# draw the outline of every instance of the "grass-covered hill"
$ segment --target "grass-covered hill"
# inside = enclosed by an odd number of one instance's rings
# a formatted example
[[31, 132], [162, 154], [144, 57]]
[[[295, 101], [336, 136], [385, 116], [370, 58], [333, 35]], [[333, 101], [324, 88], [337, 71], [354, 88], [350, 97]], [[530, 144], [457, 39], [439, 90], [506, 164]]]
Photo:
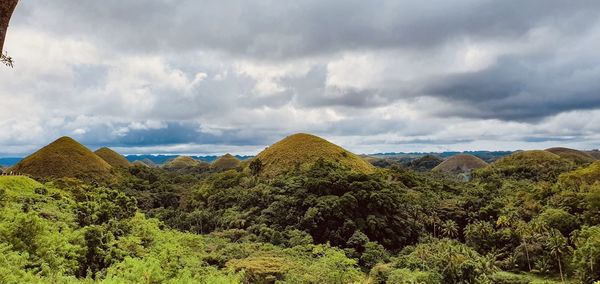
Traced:
[[528, 151], [523, 151], [514, 153], [491, 164], [490, 167], [485, 168], [477, 173], [484, 176], [495, 175], [501, 178], [527, 179], [535, 181], [554, 181], [560, 174], [571, 170], [575, 167], [574, 163], [555, 154], [544, 150], [532, 150]]
[[587, 154], [591, 156], [596, 160], [600, 160], [600, 150], [596, 149], [594, 150], [586, 151]]
[[555, 147], [553, 148], [549, 148], [545, 150], [552, 153], [557, 155], [567, 160], [569, 160], [577, 164], [586, 164], [595, 161], [595, 158], [589, 154], [585, 152], [573, 149], [561, 147]]
[[228, 153], [220, 157], [211, 163], [210, 168], [218, 171], [235, 169], [239, 167], [240, 167], [241, 162], [238, 158]]
[[141, 160], [136, 160], [131, 163], [133, 165], [149, 167], [155, 168], [159, 166], [151, 160], [146, 158]]
[[184, 168], [189, 167], [193, 167], [197, 166], [201, 163], [200, 162], [188, 156], [179, 156], [175, 158], [166, 162], [163, 166], [163, 168], [171, 170], [175, 170]]
[[151, 167], [149, 165], [140, 160], [137, 160], [133, 162], [130, 164], [134, 166]]
[[0, 190], [4, 191], [5, 196], [14, 197], [26, 197], [34, 193], [34, 190], [44, 186], [42, 184], [28, 177], [24, 176], [0, 176]]
[[177, 172], [181, 174], [190, 173], [198, 173], [206, 171], [210, 168], [210, 164], [204, 161], [200, 161], [188, 156], [178, 156], [164, 164], [162, 167], [164, 169], [171, 172]]
[[69, 137], [62, 137], [53, 142], [27, 157], [10, 169], [14, 172], [29, 175], [36, 178], [48, 178], [73, 177], [88, 180], [107, 180], [112, 177], [110, 165], [83, 145]]
[[424, 156], [411, 161], [408, 165], [409, 168], [420, 171], [426, 171], [431, 170], [440, 164], [445, 161], [443, 159], [437, 156], [431, 155], [426, 155]]
[[114, 167], [126, 167], [131, 166], [129, 162], [125, 157], [111, 149], [107, 147], [103, 147], [101, 148], [96, 150], [94, 153], [105, 161], [110, 165]]
[[270, 177], [295, 170], [309, 167], [320, 159], [330, 162], [336, 163], [353, 171], [364, 173], [370, 173], [374, 172], [375, 167], [360, 157], [322, 138], [309, 134], [299, 133], [287, 137], [272, 145], [257, 155], [262, 164], [261, 175]]
[[458, 154], [448, 158], [435, 167], [434, 166], [433, 171], [437, 171], [449, 173], [467, 173], [477, 169], [486, 167], [488, 164], [484, 161], [477, 157], [469, 154]]

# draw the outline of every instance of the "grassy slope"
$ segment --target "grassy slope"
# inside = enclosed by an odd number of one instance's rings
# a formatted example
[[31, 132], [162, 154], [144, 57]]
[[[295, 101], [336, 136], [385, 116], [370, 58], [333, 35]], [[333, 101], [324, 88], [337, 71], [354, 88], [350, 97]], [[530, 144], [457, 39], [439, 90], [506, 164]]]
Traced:
[[218, 170], [225, 170], [237, 168], [241, 164], [240, 160], [230, 154], [225, 154], [216, 160], [211, 164], [211, 168]]
[[568, 148], [558, 147], [554, 147], [556, 148], [551, 148], [544, 150], [550, 152], [559, 156], [565, 159], [573, 162], [577, 164], [583, 164], [590, 163], [596, 160], [595, 159], [595, 158], [589, 154], [578, 150]]
[[484, 161], [477, 157], [469, 154], [459, 154], [450, 157], [443, 162], [436, 166], [433, 170], [437, 171], [448, 172], [468, 172], [472, 170], [486, 167], [488, 164]]
[[542, 150], [533, 150], [529, 151], [523, 151], [514, 153], [508, 156], [504, 157], [493, 163], [488, 167], [480, 170], [482, 174], [488, 174], [494, 172], [506, 177], [523, 178], [538, 180], [554, 180], [561, 173], [567, 172], [571, 170], [575, 167], [573, 163], [555, 154]]
[[591, 156], [596, 160], [600, 160], [600, 151], [596, 150], [592, 150], [594, 151], [588, 151], [584, 152]]
[[9, 197], [24, 196], [29, 196], [34, 194], [34, 189], [44, 187], [42, 184], [28, 177], [22, 176], [0, 176], [0, 189], [4, 189]]
[[372, 173], [375, 168], [365, 160], [346, 150], [319, 137], [313, 135], [300, 133], [289, 136], [267, 148], [256, 156], [263, 162], [263, 169], [262, 174], [266, 176], [273, 176], [296, 169], [308, 166], [316, 161], [320, 158], [338, 163], [351, 169], [358, 172], [368, 173]]
[[163, 167], [167, 169], [181, 169], [189, 167], [194, 167], [202, 165], [203, 163], [188, 156], [179, 156], [174, 159], [171, 160], [166, 163], [165, 163]]
[[105, 147], [104, 147], [95, 151], [94, 153], [105, 161], [110, 165], [114, 167], [128, 167], [130, 164], [128, 160], [123, 156], [109, 148]]
[[109, 179], [113, 176], [110, 171], [111, 167], [106, 161], [96, 155], [84, 146], [76, 141], [68, 137], [62, 137], [27, 157], [12, 168], [12, 171], [27, 174], [37, 178], [58, 177], [72, 177], [90, 180], [105, 180]]

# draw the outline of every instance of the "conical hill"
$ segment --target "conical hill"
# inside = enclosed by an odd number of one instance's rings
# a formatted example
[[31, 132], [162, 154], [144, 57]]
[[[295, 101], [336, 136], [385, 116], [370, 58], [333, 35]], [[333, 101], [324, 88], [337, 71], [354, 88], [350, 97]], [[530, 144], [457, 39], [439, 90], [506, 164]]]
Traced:
[[435, 171], [438, 171], [452, 173], [467, 173], [473, 170], [486, 167], [488, 164], [481, 159], [473, 155], [467, 154], [458, 154], [448, 158], [438, 165], [432, 169]]
[[12, 171], [29, 175], [36, 178], [49, 178], [70, 177], [79, 178], [85, 180], [106, 180], [112, 177], [110, 165], [83, 145], [69, 137], [62, 137], [53, 142], [27, 157], [22, 160], [12, 168]]
[[224, 155], [213, 161], [210, 167], [215, 170], [227, 170], [234, 169], [240, 166], [241, 161], [238, 158], [228, 153]]
[[114, 167], [126, 167], [131, 166], [129, 162], [125, 157], [111, 149], [106, 147], [102, 147], [94, 152], [94, 153], [105, 161], [110, 165]]
[[316, 162], [321, 158], [327, 161], [338, 163], [342, 166], [354, 171], [364, 173], [372, 173], [375, 169], [375, 167], [360, 157], [322, 138], [312, 135], [303, 133], [299, 133], [287, 137], [272, 145], [257, 155], [262, 164], [261, 175], [271, 177], [300, 168], [304, 168], [308, 167]]

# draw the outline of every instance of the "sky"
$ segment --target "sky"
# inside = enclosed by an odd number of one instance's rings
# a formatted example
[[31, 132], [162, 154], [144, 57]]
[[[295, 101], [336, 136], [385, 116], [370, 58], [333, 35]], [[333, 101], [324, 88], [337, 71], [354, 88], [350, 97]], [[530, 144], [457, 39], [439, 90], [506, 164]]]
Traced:
[[501, 0], [411, 1], [389, 0], [303, 0], [297, 1], [263, 0], [198, 1], [194, 0], [54, 0], [50, 1], [20, 0], [11, 20], [4, 48], [15, 61], [15, 68], [0, 67], [0, 157], [26, 155], [61, 136], [70, 136], [93, 149], [106, 145], [126, 154], [162, 153], [193, 154], [254, 154], [287, 135], [299, 132], [313, 133], [358, 153], [467, 150], [497, 150], [542, 149], [556, 145], [591, 150], [600, 146], [600, 0]]

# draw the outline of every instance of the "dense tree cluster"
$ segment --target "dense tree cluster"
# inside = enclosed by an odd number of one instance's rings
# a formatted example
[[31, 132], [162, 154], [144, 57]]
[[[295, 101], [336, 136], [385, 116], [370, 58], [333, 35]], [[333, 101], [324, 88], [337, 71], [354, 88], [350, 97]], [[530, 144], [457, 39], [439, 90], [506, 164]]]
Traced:
[[419, 172], [396, 166], [369, 174], [356, 173], [334, 163], [320, 160], [310, 167], [272, 178], [260, 177], [261, 161], [249, 163], [248, 168], [217, 172], [203, 171], [177, 172], [141, 166], [120, 169], [118, 180], [105, 184], [90, 184], [74, 179], [56, 179], [42, 185], [24, 177], [4, 177], [0, 182], [0, 251], [4, 257], [0, 259], [0, 282], [17, 282], [17, 278], [45, 282], [89, 281], [134, 282], [144, 278], [146, 283], [223, 281], [257, 283], [346, 283], [357, 282], [380, 283], [530, 283], [537, 280], [594, 284], [600, 276], [600, 162], [579, 166], [560, 161], [548, 163], [542, 168], [510, 163], [476, 171], [469, 182], [439, 173]]

